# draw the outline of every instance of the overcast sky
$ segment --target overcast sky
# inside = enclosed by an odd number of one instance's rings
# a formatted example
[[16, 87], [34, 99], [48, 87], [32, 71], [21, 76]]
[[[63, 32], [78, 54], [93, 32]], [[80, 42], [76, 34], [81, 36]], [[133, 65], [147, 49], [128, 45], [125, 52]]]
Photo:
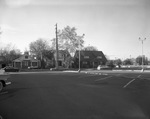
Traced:
[[105, 54], [112, 58], [125, 58], [136, 57], [142, 54], [142, 45], [138, 38], [141, 37], [141, 39], [148, 38], [144, 42], [144, 54], [150, 58], [150, 0], [0, 0], [0, 25], [3, 32], [0, 38], [0, 47], [5, 44], [10, 43], [14, 44], [15, 46], [23, 52], [25, 48], [29, 49], [29, 43], [38, 39], [38, 38], [42, 38], [51, 39], [55, 37], [55, 24], [58, 23], [58, 29], [62, 29], [68, 25], [72, 27], [76, 27], [78, 35], [85, 34], [84, 41], [85, 39], [85, 45], [95, 46]]

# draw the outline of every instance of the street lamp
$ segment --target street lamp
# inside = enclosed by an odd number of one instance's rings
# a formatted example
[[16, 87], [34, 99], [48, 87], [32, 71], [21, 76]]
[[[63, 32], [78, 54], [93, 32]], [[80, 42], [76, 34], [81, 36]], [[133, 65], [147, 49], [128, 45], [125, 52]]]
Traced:
[[142, 71], [141, 69], [142, 73], [144, 70], [144, 68], [143, 63], [144, 65], [143, 60], [143, 43], [146, 39], [147, 38], [142, 39], [139, 37], [140, 42], [141, 40], [142, 46]]
[[0, 26], [0, 39], [1, 41], [2, 30]]
[[1, 27], [0, 26], [0, 36], [2, 33]]
[[78, 72], [80, 72], [80, 66], [81, 68], [80, 64], [81, 66], [80, 62], [81, 58], [80, 53], [81, 48], [80, 45], [80, 38], [82, 38], [86, 35], [84, 34], [78, 39], [79, 41], [79, 67]]

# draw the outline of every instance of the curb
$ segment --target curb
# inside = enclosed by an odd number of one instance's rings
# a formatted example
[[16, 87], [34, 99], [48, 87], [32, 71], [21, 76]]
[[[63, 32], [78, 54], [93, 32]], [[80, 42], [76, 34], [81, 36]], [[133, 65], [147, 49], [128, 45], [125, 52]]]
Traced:
[[88, 74], [101, 75], [109, 75], [105, 73], [100, 73], [94, 72], [96, 73], [92, 72], [85, 72], [83, 73]]

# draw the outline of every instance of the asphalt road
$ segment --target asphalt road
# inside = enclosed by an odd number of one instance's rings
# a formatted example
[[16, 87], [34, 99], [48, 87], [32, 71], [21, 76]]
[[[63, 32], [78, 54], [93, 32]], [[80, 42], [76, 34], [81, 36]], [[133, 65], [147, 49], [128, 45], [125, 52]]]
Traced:
[[149, 119], [150, 115], [150, 73], [106, 73], [104, 72], [100, 74], [76, 73], [64, 73], [58, 72], [50, 73], [24, 73], [12, 74], [9, 80], [13, 83], [10, 86], [6, 87], [4, 91], [0, 94], [0, 115], [5, 119]]

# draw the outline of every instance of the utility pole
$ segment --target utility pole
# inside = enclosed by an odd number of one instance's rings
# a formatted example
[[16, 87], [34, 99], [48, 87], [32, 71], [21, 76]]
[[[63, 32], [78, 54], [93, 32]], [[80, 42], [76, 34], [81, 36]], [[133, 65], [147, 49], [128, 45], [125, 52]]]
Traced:
[[56, 33], [55, 31], [56, 35], [56, 59], [55, 66], [57, 70], [58, 68], [58, 39], [57, 28], [57, 22], [55, 26], [56, 26], [55, 30], [56, 28]]
[[[80, 72], [81, 68], [80, 70], [81, 65], [80, 67], [81, 63], [80, 65], [81, 56], [81, 52], [80, 54], [81, 47], [80, 42], [81, 39], [79, 37], [78, 41], [79, 39], [79, 67], [78, 72]], [[84, 33], [82, 36], [82, 39], [85, 35]]]
[[141, 40], [142, 46], [142, 72], [144, 71], [144, 67], [143, 64], [144, 66], [143, 59], [143, 41], [147, 40], [145, 39], [147, 38], [142, 39], [139, 37], [140, 42]]
[[0, 39], [1, 41], [1, 36], [3, 32], [2, 31], [1, 26], [0, 29]]
[[1, 30], [1, 26], [0, 28], [0, 36], [2, 32]]
[[80, 72], [80, 49], [81, 51], [80, 46], [80, 38], [79, 40], [79, 67], [78, 72]]
[[0, 26], [0, 36], [1, 38], [2, 31]]

